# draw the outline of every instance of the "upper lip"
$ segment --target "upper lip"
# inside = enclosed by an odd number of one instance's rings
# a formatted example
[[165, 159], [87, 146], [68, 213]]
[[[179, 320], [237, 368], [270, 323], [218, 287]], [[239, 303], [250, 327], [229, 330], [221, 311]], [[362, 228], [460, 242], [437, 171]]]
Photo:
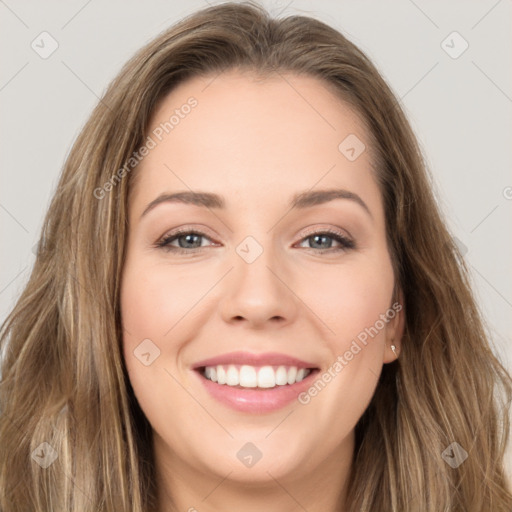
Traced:
[[317, 368], [315, 364], [284, 354], [275, 352], [257, 353], [253, 353], [238, 351], [224, 354], [211, 358], [200, 361], [194, 364], [192, 368], [196, 370], [207, 366], [211, 366], [232, 364], [256, 366], [294, 366], [298, 368]]

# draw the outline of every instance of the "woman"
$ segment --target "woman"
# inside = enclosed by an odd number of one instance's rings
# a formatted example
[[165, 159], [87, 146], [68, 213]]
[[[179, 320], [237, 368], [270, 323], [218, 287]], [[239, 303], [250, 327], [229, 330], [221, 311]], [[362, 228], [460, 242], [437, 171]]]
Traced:
[[1, 330], [3, 360], [0, 393], [0, 511], [19, 511], [292, 511], [511, 511], [512, 495], [504, 473], [504, 454], [509, 432], [508, 406], [512, 397], [511, 378], [493, 355], [469, 285], [466, 268], [434, 201], [429, 177], [410, 126], [391, 91], [367, 57], [337, 31], [314, 19], [297, 16], [275, 21], [254, 4], [229, 3], [201, 10], [163, 33], [131, 59], [110, 86], [73, 147], [47, 215], [31, 280]]

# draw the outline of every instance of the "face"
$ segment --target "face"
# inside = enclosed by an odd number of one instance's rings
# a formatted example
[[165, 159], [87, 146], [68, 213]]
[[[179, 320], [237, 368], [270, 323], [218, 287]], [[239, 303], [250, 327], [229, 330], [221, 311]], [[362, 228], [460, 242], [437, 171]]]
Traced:
[[[251, 75], [231, 72], [215, 77], [191, 79], [172, 91], [159, 105], [153, 115], [147, 141], [148, 153], [140, 163], [129, 207], [129, 231], [121, 294], [124, 357], [134, 393], [154, 432], [155, 452], [166, 468], [206, 474], [253, 482], [304, 476], [350, 457], [354, 428], [373, 395], [382, 366], [396, 358], [390, 348], [392, 341], [399, 348], [404, 316], [393, 305], [394, 274], [386, 240], [383, 203], [372, 172], [368, 137], [360, 118], [317, 79], [292, 75], [256, 81]], [[190, 194], [173, 199], [168, 196], [179, 193]]]

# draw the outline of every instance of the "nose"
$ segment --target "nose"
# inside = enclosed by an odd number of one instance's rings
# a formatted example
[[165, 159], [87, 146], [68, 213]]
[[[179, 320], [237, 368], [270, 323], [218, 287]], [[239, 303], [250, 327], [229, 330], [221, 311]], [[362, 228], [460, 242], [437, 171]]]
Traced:
[[266, 328], [273, 326], [280, 328], [293, 322], [296, 317], [300, 301], [293, 291], [293, 284], [290, 272], [273, 257], [273, 251], [265, 250], [253, 263], [248, 263], [237, 255], [234, 261], [234, 267], [227, 277], [221, 305], [221, 314], [224, 321], [233, 324], [244, 324], [254, 329]]

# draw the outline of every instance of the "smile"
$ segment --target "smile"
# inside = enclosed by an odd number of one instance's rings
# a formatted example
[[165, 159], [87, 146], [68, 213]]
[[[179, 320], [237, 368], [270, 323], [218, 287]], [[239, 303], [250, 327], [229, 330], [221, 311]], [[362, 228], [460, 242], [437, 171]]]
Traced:
[[226, 385], [231, 387], [244, 388], [258, 388], [263, 389], [274, 388], [277, 386], [285, 386], [292, 385], [303, 380], [311, 373], [312, 369], [299, 368], [295, 366], [273, 366], [267, 365], [259, 367], [248, 365], [232, 365], [226, 365], [206, 366], [201, 373], [207, 379], [220, 385]]

